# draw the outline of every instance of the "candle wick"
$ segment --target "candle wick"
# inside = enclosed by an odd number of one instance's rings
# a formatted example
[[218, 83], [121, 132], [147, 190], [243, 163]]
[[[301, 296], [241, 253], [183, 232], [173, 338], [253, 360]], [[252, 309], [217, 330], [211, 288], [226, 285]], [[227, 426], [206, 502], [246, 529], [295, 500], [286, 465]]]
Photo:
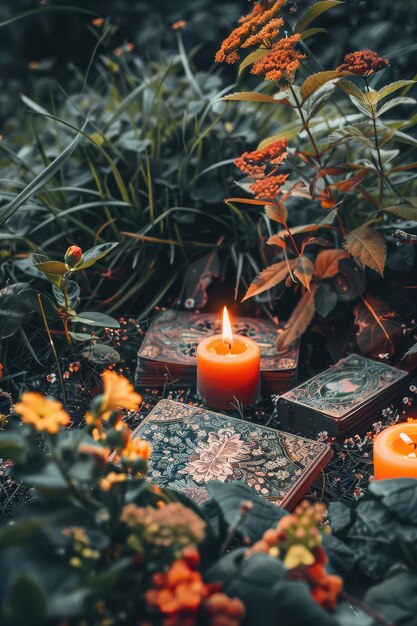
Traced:
[[228, 346], [229, 350], [233, 349], [232, 348], [232, 347], [231, 343], [227, 342], [225, 342]]

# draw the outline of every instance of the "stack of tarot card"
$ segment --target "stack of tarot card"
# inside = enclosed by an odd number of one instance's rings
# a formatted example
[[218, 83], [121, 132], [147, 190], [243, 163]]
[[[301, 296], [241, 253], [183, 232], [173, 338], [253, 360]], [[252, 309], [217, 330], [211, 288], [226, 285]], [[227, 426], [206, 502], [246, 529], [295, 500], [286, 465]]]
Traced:
[[286, 429], [290, 428], [302, 433], [315, 434], [324, 431], [331, 435], [343, 437], [353, 433], [360, 433], [367, 430], [381, 418], [381, 412], [398, 394], [407, 380], [408, 372], [354, 354], [340, 360], [337, 364], [281, 396], [278, 402], [278, 411], [279, 425]]
[[134, 432], [133, 437], [143, 438], [151, 444], [152, 450], [147, 479], [160, 486], [182, 492], [200, 504], [209, 498], [210, 481], [216, 480], [221, 482], [240, 481], [272, 502], [291, 510], [303, 496], [332, 456], [331, 450], [326, 444], [279, 431], [205, 409], [169, 400], [161, 400]]
[[[162, 386], [168, 383], [175, 386], [195, 385], [196, 380], [196, 350], [199, 342], [206, 337], [221, 332], [220, 321], [216, 314], [198, 314], [168, 310], [159, 314], [152, 323], [149, 328], [138, 353], [137, 383], [143, 386]], [[296, 383], [298, 370], [299, 342], [279, 354], [276, 349], [277, 326], [270, 320], [240, 317], [233, 321], [233, 333], [251, 338], [258, 344], [261, 354], [261, 379], [263, 392], [283, 393]]]

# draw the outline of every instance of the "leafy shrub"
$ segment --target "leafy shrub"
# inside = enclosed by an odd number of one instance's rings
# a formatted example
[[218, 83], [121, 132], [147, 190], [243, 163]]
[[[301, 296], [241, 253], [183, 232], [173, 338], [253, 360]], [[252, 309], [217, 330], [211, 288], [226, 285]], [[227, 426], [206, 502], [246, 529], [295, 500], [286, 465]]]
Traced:
[[[399, 80], [380, 86], [380, 77], [390, 61], [369, 50], [348, 53], [340, 66], [310, 74], [308, 55], [303, 48], [303, 42], [318, 31], [310, 26], [318, 16], [339, 3], [318, 2], [296, 21], [287, 20], [281, 9], [287, 4], [285, 0], [274, 2], [259, 2], [224, 42], [215, 60], [231, 64], [241, 60], [242, 54], [250, 52], [241, 62], [240, 71], [250, 67], [251, 73], [263, 79], [260, 91], [240, 92], [227, 96], [223, 100], [259, 102], [270, 108], [285, 108], [287, 123], [279, 127], [274, 135], [262, 140], [257, 150], [245, 153], [234, 163], [248, 177], [239, 183], [245, 191], [252, 192], [254, 199], [230, 198], [226, 202], [265, 205], [265, 214], [282, 228], [266, 242], [278, 248], [275, 263], [266, 268], [252, 283], [244, 299], [254, 297], [283, 283], [301, 296], [277, 342], [278, 349], [287, 346], [304, 333], [316, 313], [323, 319], [327, 318], [339, 302], [351, 302], [357, 331], [356, 342], [361, 353], [376, 357], [400, 356], [404, 347], [404, 323], [399, 314], [370, 289], [369, 283], [386, 270], [403, 272], [414, 265], [414, 250], [406, 247], [399, 264], [393, 238], [406, 245], [412, 238], [404, 231], [417, 221], [417, 204], [412, 192], [415, 179], [415, 137], [405, 132], [415, 124], [415, 115], [404, 118], [396, 112], [417, 103], [408, 94], [415, 80]], [[294, 82], [305, 64], [308, 75], [299, 86]]]
[[[223, 483], [213, 480], [208, 486], [211, 500], [199, 507], [182, 494], [153, 485], [145, 480], [147, 464], [151, 451], [148, 442], [132, 437], [121, 411], [134, 411], [142, 399], [127, 380], [110, 370], [102, 374], [104, 389], [92, 400], [82, 429], [67, 429], [72, 419], [61, 403], [34, 391], [23, 393], [8, 428], [0, 433], [0, 454], [13, 460], [12, 476], [31, 486], [33, 501], [19, 508], [14, 520], [0, 529], [0, 548], [2, 552], [2, 576], [0, 582], [0, 610], [3, 624], [12, 626], [70, 624], [93, 626], [107, 624], [133, 625], [150, 623], [163, 626], [211, 626], [268, 625], [355, 626], [386, 624], [401, 614], [401, 624], [412, 626], [416, 609], [409, 603], [401, 605], [396, 590], [403, 585], [412, 598], [415, 587], [415, 502], [417, 495], [417, 481], [412, 479], [380, 481], [371, 485], [370, 493], [350, 509], [339, 503], [330, 507], [330, 518], [335, 534], [319, 526], [324, 514], [324, 505], [303, 503], [290, 515], [239, 482]], [[238, 538], [243, 546], [224, 554], [230, 543]], [[383, 606], [384, 619], [378, 614]]]

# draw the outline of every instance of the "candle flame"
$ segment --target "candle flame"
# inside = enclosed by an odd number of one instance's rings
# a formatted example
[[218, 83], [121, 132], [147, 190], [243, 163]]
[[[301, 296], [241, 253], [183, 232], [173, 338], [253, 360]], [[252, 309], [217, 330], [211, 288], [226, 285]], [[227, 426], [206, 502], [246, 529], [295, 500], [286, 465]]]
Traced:
[[399, 436], [405, 444], [410, 445], [414, 445], [414, 441], [405, 433], [401, 432]]
[[225, 306], [223, 310], [222, 336], [222, 338], [223, 342], [229, 344], [230, 348], [233, 344], [233, 335], [228, 313], [226, 306]]

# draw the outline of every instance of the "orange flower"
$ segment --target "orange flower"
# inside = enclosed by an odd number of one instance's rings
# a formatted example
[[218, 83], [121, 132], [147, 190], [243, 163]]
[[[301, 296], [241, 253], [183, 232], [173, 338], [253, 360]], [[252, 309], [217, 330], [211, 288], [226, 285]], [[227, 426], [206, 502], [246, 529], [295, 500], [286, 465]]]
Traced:
[[174, 22], [171, 26], [171, 28], [175, 31], [182, 29], [186, 27], [186, 21], [184, 20], [180, 20], [176, 22]]
[[110, 370], [107, 370], [101, 374], [104, 385], [104, 391], [101, 404], [100, 409], [103, 414], [121, 409], [132, 410], [136, 410], [142, 401], [142, 396], [134, 391], [133, 385], [125, 378]]
[[273, 142], [264, 148], [250, 152], [245, 152], [239, 158], [235, 160], [235, 165], [243, 172], [249, 176], [256, 178], [264, 175], [268, 169], [270, 170], [274, 166], [279, 166], [286, 157], [287, 155], [287, 139], [284, 138]]
[[279, 174], [281, 175], [271, 176], [261, 179], [250, 185], [250, 190], [255, 194], [255, 198], [267, 201], [273, 201], [281, 192], [281, 187], [286, 181], [289, 175], [287, 174]]
[[0, 363], [0, 380], [3, 376], [3, 371], [4, 367], [2, 363]]
[[159, 609], [160, 612], [166, 615], [178, 613], [192, 614], [196, 612], [199, 608], [203, 599], [208, 596], [208, 588], [204, 583], [199, 572], [193, 570], [184, 560], [180, 559], [173, 562], [167, 574], [159, 574], [155, 575], [153, 580], [155, 588], [150, 590], [146, 593], [146, 599], [149, 605]]
[[137, 438], [134, 439], [129, 439], [126, 444], [124, 448], [120, 451], [120, 457], [127, 459], [132, 463], [140, 459], [148, 461], [151, 453], [151, 446], [147, 441]]
[[286, 88], [293, 80], [294, 76], [300, 65], [299, 61], [307, 57], [294, 49], [294, 45], [301, 39], [301, 34], [295, 34], [287, 38], [283, 38], [273, 45], [270, 51], [264, 56], [253, 64], [251, 73], [257, 75], [263, 75], [266, 80], [272, 80], [277, 82], [282, 88]]
[[103, 17], [100, 17], [93, 19], [91, 22], [92, 25], [96, 27], [99, 27], [103, 25], [105, 21], [105, 18]]
[[252, 11], [246, 16], [240, 19], [240, 25], [224, 40], [220, 49], [217, 53], [215, 59], [218, 62], [234, 63], [240, 59], [238, 49], [262, 44], [268, 47], [271, 45], [271, 39], [277, 35], [279, 29], [282, 24], [282, 20], [278, 19], [274, 20], [272, 19], [287, 2], [287, 0], [277, 0], [268, 10], [260, 1], [255, 4]]
[[379, 56], [374, 52], [370, 50], [365, 50], [346, 54], [343, 63], [336, 69], [339, 71], [347, 71], [365, 77], [367, 77], [385, 68], [389, 65], [388, 59]]
[[67, 250], [64, 257], [65, 262], [68, 266], [72, 267], [74, 266], [81, 260], [82, 256], [82, 250], [79, 246], [73, 245], [72, 244]]
[[15, 405], [15, 410], [21, 417], [22, 422], [31, 425], [38, 431], [45, 431], [52, 434], [56, 434], [60, 430], [61, 426], [66, 426], [70, 421], [70, 417], [63, 407], [61, 403], [53, 399], [48, 398], [38, 392], [26, 392], [22, 394], [21, 401]]
[[117, 473], [112, 471], [107, 474], [106, 476], [101, 479], [99, 483], [102, 490], [107, 492], [111, 490], [114, 485], [118, 483], [124, 482], [127, 480], [127, 476], [121, 473]]
[[79, 448], [80, 453], [89, 455], [94, 456], [104, 463], [107, 463], [110, 453], [109, 449], [107, 448], [86, 443], [82, 443]]

